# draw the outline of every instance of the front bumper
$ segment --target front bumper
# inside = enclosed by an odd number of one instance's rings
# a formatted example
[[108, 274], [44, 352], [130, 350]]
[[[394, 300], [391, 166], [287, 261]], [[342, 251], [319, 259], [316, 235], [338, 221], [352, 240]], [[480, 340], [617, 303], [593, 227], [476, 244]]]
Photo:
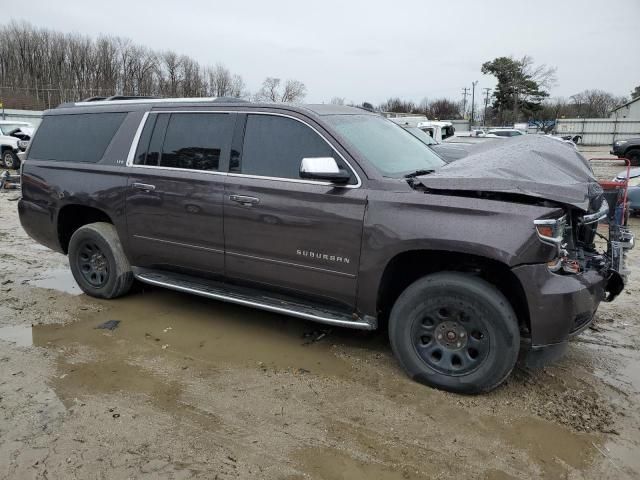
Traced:
[[578, 275], [561, 275], [550, 272], [545, 264], [516, 266], [513, 271], [522, 284], [527, 299], [530, 324], [531, 346], [534, 350], [542, 347], [566, 342], [570, 335], [577, 333], [586, 327], [593, 319], [595, 313], [601, 301], [605, 299], [605, 293], [607, 285], [607, 278], [596, 270], [588, 270]]

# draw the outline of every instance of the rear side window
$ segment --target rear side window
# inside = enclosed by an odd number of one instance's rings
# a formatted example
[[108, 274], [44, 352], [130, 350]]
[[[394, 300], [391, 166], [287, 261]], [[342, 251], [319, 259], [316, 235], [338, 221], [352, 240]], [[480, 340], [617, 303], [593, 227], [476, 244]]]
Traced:
[[95, 163], [101, 160], [107, 147], [128, 113], [92, 113], [86, 114], [52, 115], [44, 118], [38, 129], [29, 151], [29, 158], [43, 160]]
[[306, 157], [334, 157], [340, 167], [345, 168], [342, 161], [328, 144], [315, 132], [310, 128], [302, 123], [289, 118], [269, 115], [251, 115], [247, 117], [242, 155], [240, 165], [232, 165], [231, 171], [238, 171], [243, 174], [284, 178], [300, 179], [299, 171], [302, 159]]
[[175, 113], [151, 115], [143, 132], [135, 159], [135, 164], [195, 170], [215, 171], [219, 170], [222, 152], [229, 149], [234, 126], [233, 116], [221, 113]]

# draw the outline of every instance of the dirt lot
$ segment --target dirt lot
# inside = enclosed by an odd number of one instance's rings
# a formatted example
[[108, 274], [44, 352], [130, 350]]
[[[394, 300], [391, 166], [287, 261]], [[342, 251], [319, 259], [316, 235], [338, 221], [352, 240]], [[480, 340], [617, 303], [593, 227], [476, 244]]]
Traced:
[[[531, 371], [519, 366], [505, 385], [489, 395], [471, 397], [454, 395], [417, 385], [404, 376], [392, 356], [385, 335], [337, 329], [164, 290], [147, 287], [116, 301], [101, 301], [81, 294], [67, 269], [66, 258], [34, 243], [19, 226], [14, 191], [0, 194], [0, 479], [50, 478], [262, 478], [313, 479], [512, 478], [636, 478], [640, 477], [640, 328], [637, 297], [640, 293], [640, 248], [631, 253], [632, 283], [615, 303], [602, 305], [595, 325], [570, 345], [567, 357], [551, 367]], [[121, 321], [114, 331], [95, 328], [108, 319]], [[633, 227], [640, 236], [640, 219], [634, 218]]]

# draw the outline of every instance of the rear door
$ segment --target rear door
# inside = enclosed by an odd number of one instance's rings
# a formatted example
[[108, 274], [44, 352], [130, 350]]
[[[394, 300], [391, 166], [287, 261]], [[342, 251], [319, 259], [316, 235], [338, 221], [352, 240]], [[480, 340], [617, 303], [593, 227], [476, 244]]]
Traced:
[[[319, 297], [354, 307], [366, 195], [358, 177], [342, 155], [321, 135], [319, 129], [298, 118], [268, 114], [242, 114], [237, 122], [246, 126], [234, 142], [230, 171], [225, 188], [225, 214], [224, 221], [226, 256], [226, 274], [240, 281], [260, 283], [264, 285]], [[306, 157], [333, 157], [344, 168], [353, 173], [349, 185], [337, 186], [324, 182], [304, 180], [299, 177], [300, 162]]]
[[129, 160], [130, 170], [126, 202], [126, 213], [132, 264], [139, 267], [175, 269], [185, 270], [191, 273], [224, 274], [223, 200], [224, 184], [236, 114], [208, 112], [150, 112], [140, 136], [135, 156]]

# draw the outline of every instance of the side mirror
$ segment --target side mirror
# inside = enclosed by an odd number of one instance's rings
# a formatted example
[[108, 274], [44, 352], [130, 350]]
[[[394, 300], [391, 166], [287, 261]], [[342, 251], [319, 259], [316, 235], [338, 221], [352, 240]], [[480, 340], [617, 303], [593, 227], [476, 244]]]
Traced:
[[340, 168], [334, 158], [330, 157], [314, 157], [310, 158], [303, 158], [300, 167], [300, 177], [306, 179], [329, 181], [333, 183], [344, 184], [350, 180], [351, 176], [348, 172]]

